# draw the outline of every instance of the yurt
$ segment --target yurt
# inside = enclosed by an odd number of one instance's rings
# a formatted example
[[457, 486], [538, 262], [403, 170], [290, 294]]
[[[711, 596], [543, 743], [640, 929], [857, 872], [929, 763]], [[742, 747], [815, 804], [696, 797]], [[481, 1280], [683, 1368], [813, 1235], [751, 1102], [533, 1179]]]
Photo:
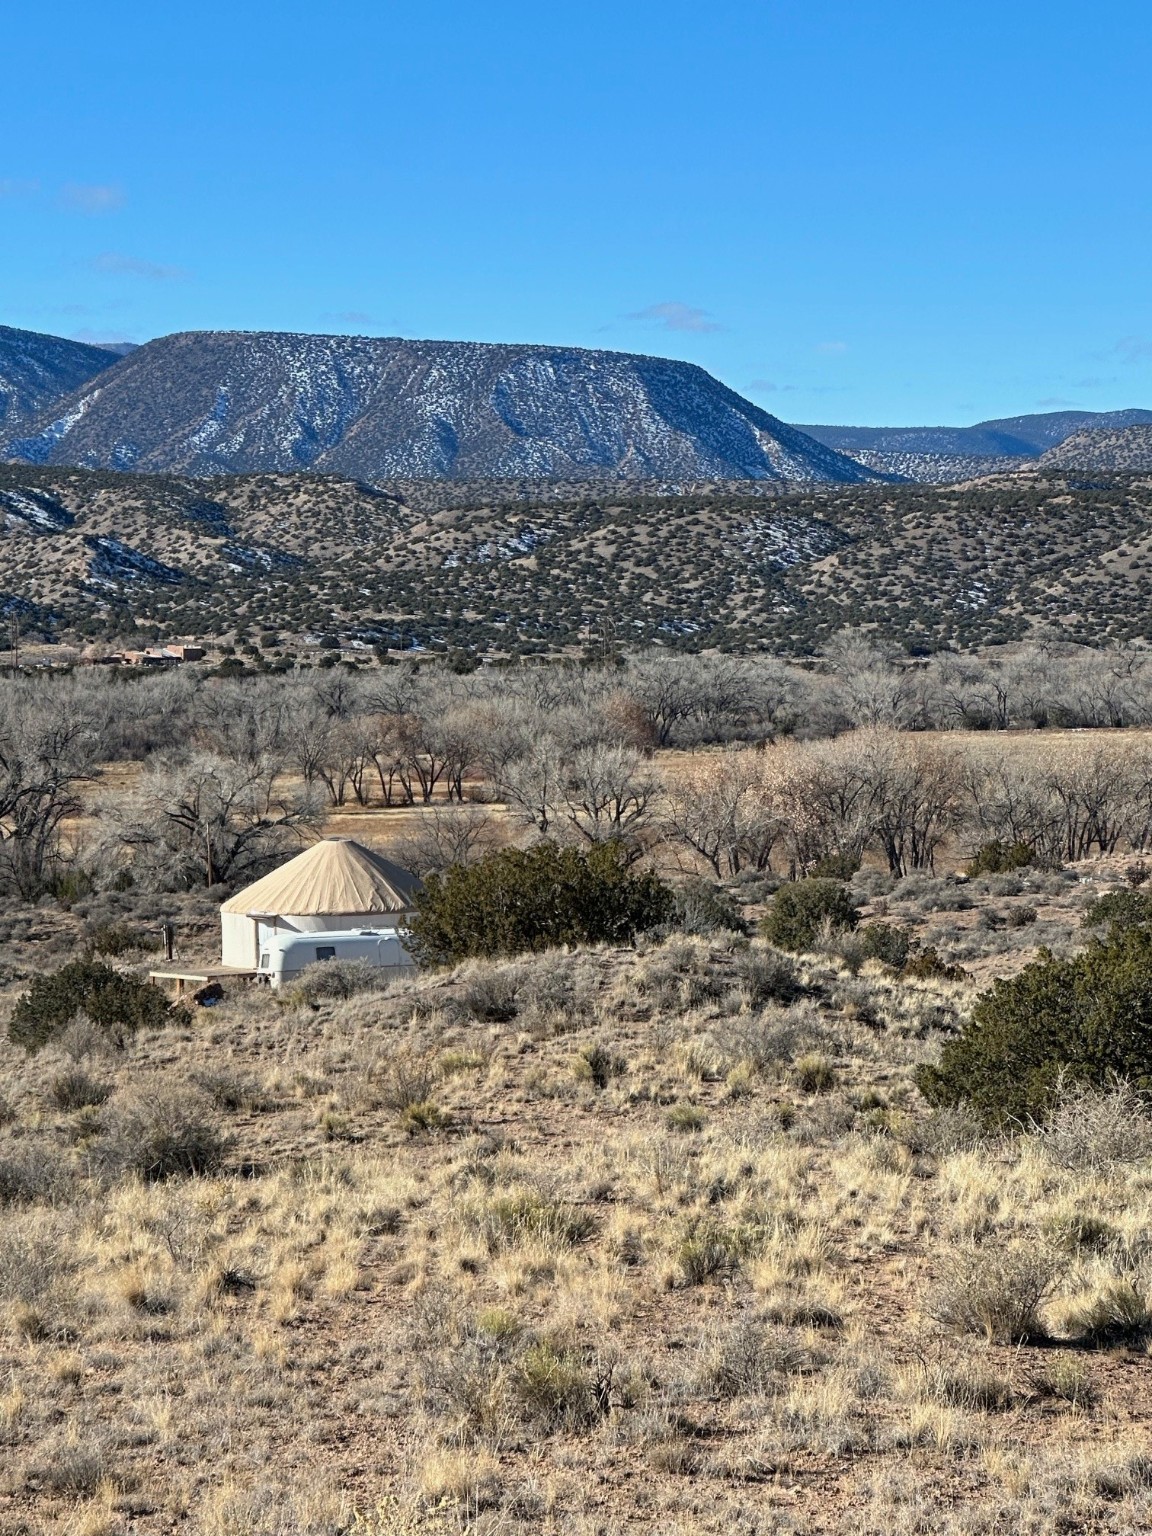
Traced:
[[348, 837], [332, 837], [322, 840], [227, 900], [221, 907], [221, 952], [223, 965], [245, 970], [256, 968], [263, 938], [277, 933], [341, 931], [380, 925], [385, 913], [393, 927], [413, 910], [413, 898], [420, 885], [416, 876]]

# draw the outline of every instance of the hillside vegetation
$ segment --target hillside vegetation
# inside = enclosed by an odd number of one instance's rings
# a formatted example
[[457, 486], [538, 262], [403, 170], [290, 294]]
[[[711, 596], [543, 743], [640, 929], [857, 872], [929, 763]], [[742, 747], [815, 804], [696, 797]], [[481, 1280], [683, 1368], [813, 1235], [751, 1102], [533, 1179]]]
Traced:
[[47, 631], [117, 636], [138, 620], [169, 634], [221, 636], [240, 626], [407, 646], [441, 644], [487, 653], [556, 653], [610, 637], [617, 648], [654, 640], [671, 647], [809, 652], [844, 627], [865, 626], [913, 651], [1003, 643], [1038, 631], [1092, 644], [1148, 638], [1152, 574], [1152, 483], [1141, 477], [1012, 475], [956, 486], [820, 487], [752, 498], [727, 485], [671, 496], [586, 491], [569, 499], [530, 490], [501, 502], [483, 485], [450, 496], [410, 483], [372, 487], [339, 478], [302, 475], [185, 479], [0, 466], [1, 600]]
[[1145, 424], [1116, 428], [1087, 428], [1079, 431], [1045, 454], [1041, 464], [1057, 471], [1110, 472], [1146, 474], [1152, 469], [1152, 426]]

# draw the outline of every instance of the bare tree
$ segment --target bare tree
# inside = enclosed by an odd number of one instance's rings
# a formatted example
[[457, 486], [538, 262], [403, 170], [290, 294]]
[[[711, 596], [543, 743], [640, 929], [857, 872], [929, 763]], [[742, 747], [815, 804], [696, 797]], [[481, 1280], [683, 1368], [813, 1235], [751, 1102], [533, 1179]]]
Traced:
[[852, 734], [834, 741], [783, 745], [763, 756], [763, 786], [768, 805], [772, 807], [780, 826], [780, 839], [788, 859], [789, 874], [806, 874], [818, 861], [836, 854], [858, 859], [871, 837], [871, 786]]
[[1048, 757], [1043, 779], [1060, 809], [1064, 858], [1075, 861], [1087, 857], [1094, 849], [1105, 855], [1114, 852], [1123, 834], [1129, 795], [1129, 784], [1123, 743], [1073, 742]]
[[759, 753], [746, 750], [704, 755], [688, 771], [667, 781], [661, 821], [666, 836], [687, 846], [706, 861], [718, 879], [737, 875], [744, 868], [766, 869], [782, 826], [764, 790], [763, 763]]
[[656, 744], [664, 748], [671, 743], [678, 730], [697, 713], [701, 705], [700, 680], [686, 658], [658, 656], [645, 659], [635, 664], [628, 675], [628, 688], [648, 715]]
[[623, 747], [597, 743], [574, 753], [561, 782], [561, 809], [567, 824], [589, 842], [617, 841], [633, 845], [650, 820], [659, 781], [647, 760], [640, 754]]
[[1011, 674], [999, 663], [981, 658], [946, 654], [933, 659], [925, 678], [926, 707], [935, 720], [946, 729], [1007, 729], [1012, 719], [1012, 695]]
[[422, 876], [443, 871], [451, 866], [473, 864], [500, 845], [499, 830], [490, 810], [483, 806], [435, 806], [420, 815], [415, 828], [398, 846], [397, 855], [402, 864]]
[[857, 630], [842, 630], [828, 643], [824, 655], [839, 685], [848, 717], [856, 727], [899, 728], [909, 724], [915, 712], [915, 691], [908, 671], [893, 664], [892, 658], [868, 636]]
[[238, 882], [255, 876], [321, 822], [316, 797], [284, 790], [279, 784], [278, 763], [255, 764], [231, 761], [212, 754], [198, 753], [184, 761], [158, 761], [145, 776], [131, 802], [113, 811], [119, 824], [119, 839], [146, 878], [163, 886], [180, 888]]
[[27, 687], [7, 689], [0, 721], [0, 882], [28, 900], [40, 896], [62, 863], [61, 834], [64, 823], [81, 810], [77, 787], [95, 774], [96, 723], [66, 694], [41, 696]]
[[1008, 846], [1020, 844], [1034, 849], [1038, 857], [1054, 863], [1063, 857], [1063, 825], [1059, 807], [1037, 764], [997, 745], [993, 748], [968, 749], [963, 769], [963, 791], [969, 840], [973, 848], [994, 839]]
[[903, 876], [914, 870], [933, 868], [937, 849], [960, 822], [962, 775], [954, 755], [913, 736], [899, 736], [886, 732], [865, 733], [858, 744], [869, 789], [870, 813], [874, 834], [893, 874]]
[[495, 785], [496, 792], [507, 804], [512, 817], [522, 825], [531, 827], [542, 836], [549, 836], [559, 816], [558, 808], [566, 771], [558, 744], [550, 737], [542, 736], [524, 756], [515, 758], [505, 765]]

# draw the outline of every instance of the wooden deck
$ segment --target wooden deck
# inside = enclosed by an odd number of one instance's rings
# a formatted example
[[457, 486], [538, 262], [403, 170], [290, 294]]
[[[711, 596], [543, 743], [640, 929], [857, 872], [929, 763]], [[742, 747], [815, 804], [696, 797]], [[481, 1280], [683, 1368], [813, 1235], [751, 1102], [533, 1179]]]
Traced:
[[220, 964], [215, 966], [190, 967], [169, 966], [149, 972], [149, 979], [157, 983], [174, 983], [176, 996], [182, 996], [188, 984], [192, 983], [199, 987], [215, 982], [223, 982], [229, 980], [253, 980], [257, 974], [257, 969], [232, 967]]

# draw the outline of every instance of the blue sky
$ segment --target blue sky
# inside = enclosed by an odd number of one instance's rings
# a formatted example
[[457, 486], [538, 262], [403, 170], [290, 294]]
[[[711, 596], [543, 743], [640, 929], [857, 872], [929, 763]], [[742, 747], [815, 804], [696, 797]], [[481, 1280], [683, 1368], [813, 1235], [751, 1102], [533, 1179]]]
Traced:
[[0, 322], [66, 335], [137, 340], [179, 329], [275, 329], [559, 343], [690, 358], [786, 420], [875, 424], [940, 423], [1064, 407], [1152, 406], [1152, 107], [1152, 12], [1127, 0], [1090, 8], [1064, 0], [714, 0], [442, 1], [338, 0], [60, 3], [7, 10], [5, 91], [0, 99]]

